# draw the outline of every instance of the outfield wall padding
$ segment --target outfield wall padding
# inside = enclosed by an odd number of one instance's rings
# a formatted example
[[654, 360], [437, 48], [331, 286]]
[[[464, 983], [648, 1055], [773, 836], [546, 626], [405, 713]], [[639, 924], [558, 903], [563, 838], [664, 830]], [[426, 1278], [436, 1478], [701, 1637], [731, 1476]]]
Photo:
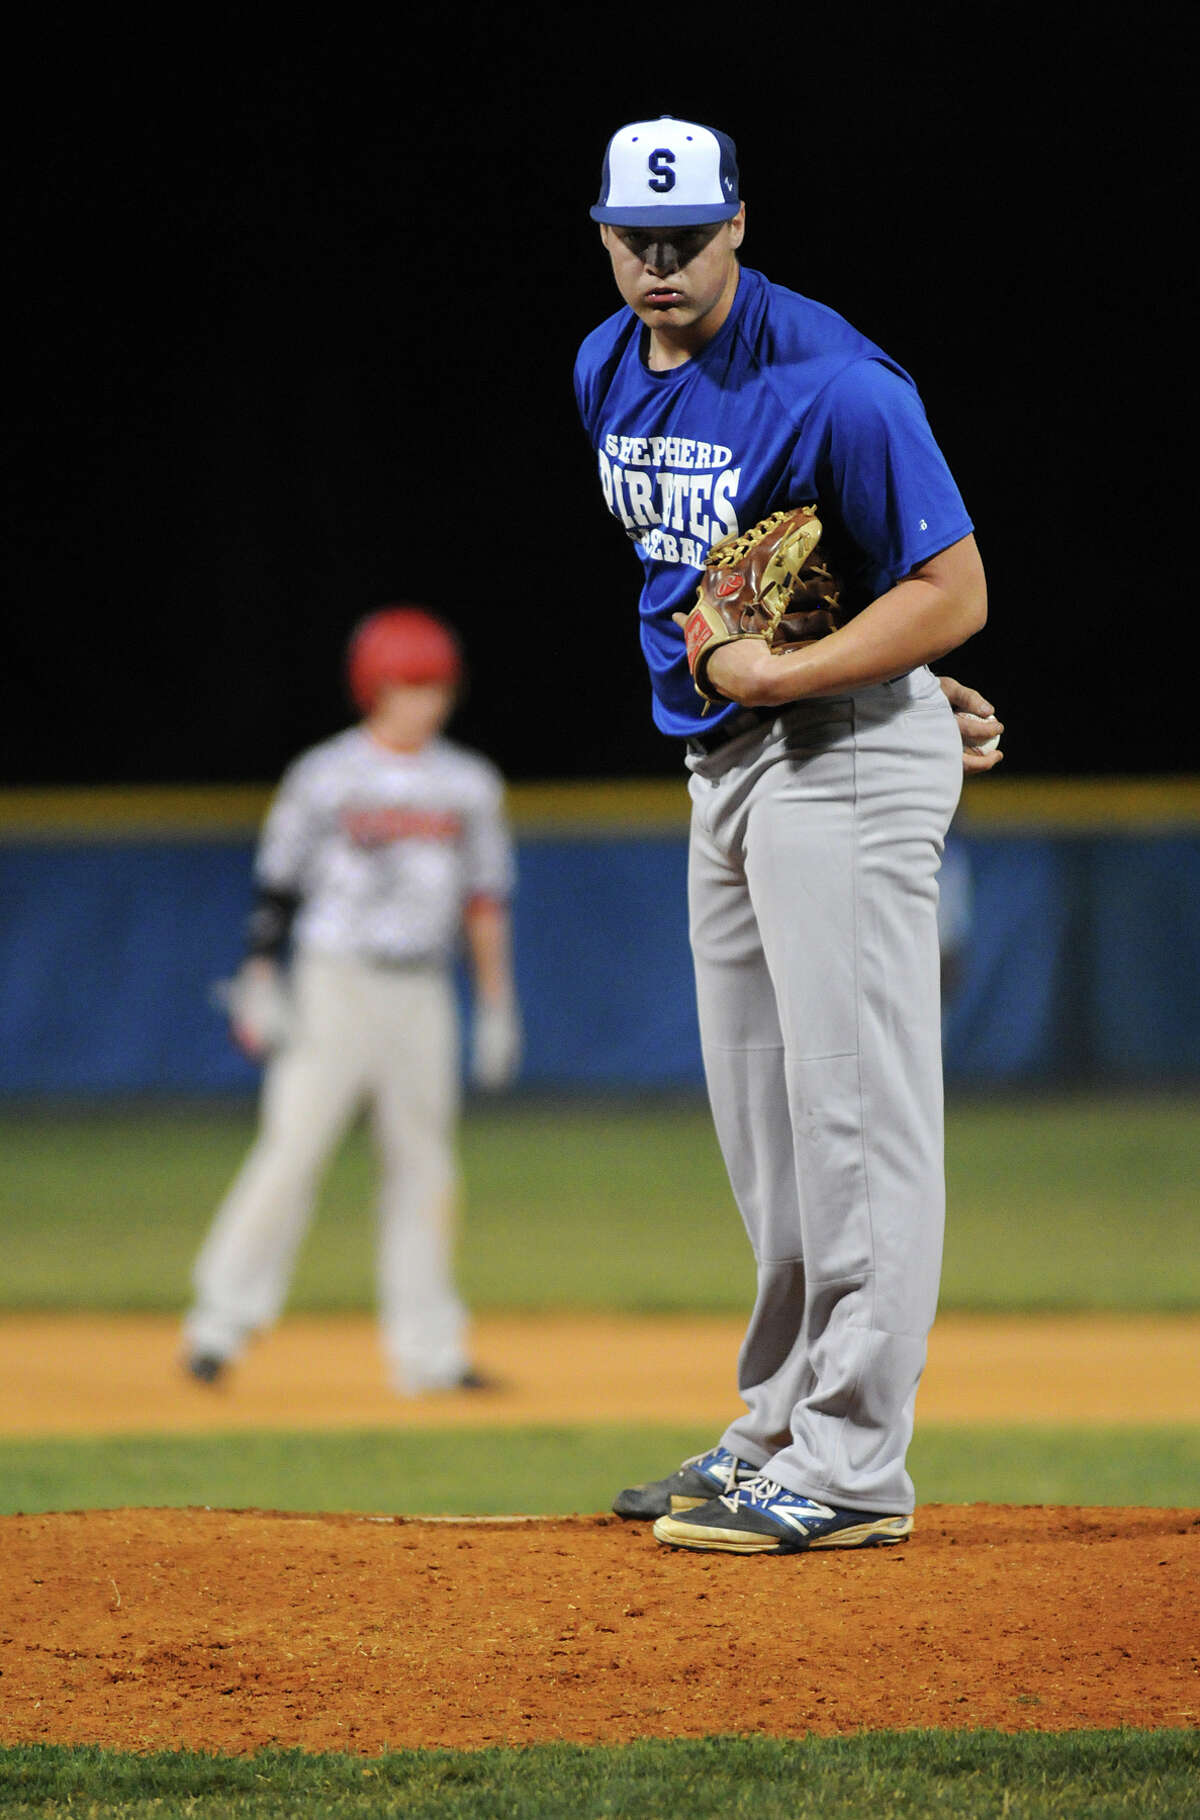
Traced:
[[[1190, 831], [1158, 835], [966, 834], [952, 843], [966, 880], [969, 915], [961, 969], [946, 1011], [946, 1074], [950, 1085], [1167, 1084], [1200, 1077], [1200, 834]], [[12, 840], [0, 847], [0, 1092], [9, 1096], [250, 1091], [258, 1075], [229, 1045], [210, 987], [236, 967], [249, 896], [252, 839]], [[659, 836], [533, 837], [519, 841], [520, 888], [515, 906], [516, 956], [526, 1031], [525, 1086], [531, 1089], [689, 1089], [702, 1083], [685, 918], [686, 839], [672, 831]]]

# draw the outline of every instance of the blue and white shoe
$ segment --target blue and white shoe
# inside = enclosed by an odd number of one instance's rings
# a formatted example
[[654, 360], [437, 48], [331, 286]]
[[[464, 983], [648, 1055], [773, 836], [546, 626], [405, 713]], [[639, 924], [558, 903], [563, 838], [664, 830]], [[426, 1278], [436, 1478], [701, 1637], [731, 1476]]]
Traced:
[[704, 1453], [685, 1460], [675, 1472], [662, 1480], [650, 1482], [620, 1491], [612, 1506], [615, 1513], [623, 1518], [645, 1520], [695, 1508], [752, 1479], [762, 1470], [719, 1446]]
[[913, 1517], [832, 1508], [789, 1491], [761, 1473], [683, 1515], [665, 1514], [654, 1523], [654, 1538], [671, 1547], [748, 1554], [784, 1554], [812, 1549], [865, 1547], [899, 1543], [913, 1531]]

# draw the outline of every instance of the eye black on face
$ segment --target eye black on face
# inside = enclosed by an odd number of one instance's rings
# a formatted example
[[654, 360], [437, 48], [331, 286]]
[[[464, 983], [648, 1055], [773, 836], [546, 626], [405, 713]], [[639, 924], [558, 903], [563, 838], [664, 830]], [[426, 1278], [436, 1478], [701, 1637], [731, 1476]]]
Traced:
[[619, 227], [616, 231], [622, 242], [635, 257], [645, 260], [649, 254], [663, 252], [668, 249], [674, 254], [674, 264], [680, 269], [687, 264], [713, 240], [724, 223], [657, 227]]

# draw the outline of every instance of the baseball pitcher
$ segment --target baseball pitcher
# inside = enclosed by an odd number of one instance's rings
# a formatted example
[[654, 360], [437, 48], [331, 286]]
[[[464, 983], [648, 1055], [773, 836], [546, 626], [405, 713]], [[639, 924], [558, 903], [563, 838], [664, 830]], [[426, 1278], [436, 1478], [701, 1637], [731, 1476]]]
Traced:
[[712, 1448], [661, 1480], [621, 1492], [614, 1507], [624, 1517], [653, 1519], [656, 1539], [672, 1547], [751, 1554], [899, 1543], [911, 1531], [915, 1492], [905, 1463], [940, 1273], [944, 1201], [937, 911], [939, 857], [966, 768], [990, 769], [999, 727], [984, 699], [927, 669], [984, 625], [987, 593], [971, 520], [908, 373], [834, 311], [741, 265], [746, 218], [733, 142], [706, 126], [666, 116], [621, 127], [606, 150], [595, 218], [623, 305], [581, 344], [575, 390], [607, 506], [628, 534], [641, 569], [640, 624], [659, 730], [680, 742], [692, 801], [689, 883], [690, 924], [705, 1070], [720, 1144], [757, 1264], [757, 1294], [737, 1367], [743, 1407]]

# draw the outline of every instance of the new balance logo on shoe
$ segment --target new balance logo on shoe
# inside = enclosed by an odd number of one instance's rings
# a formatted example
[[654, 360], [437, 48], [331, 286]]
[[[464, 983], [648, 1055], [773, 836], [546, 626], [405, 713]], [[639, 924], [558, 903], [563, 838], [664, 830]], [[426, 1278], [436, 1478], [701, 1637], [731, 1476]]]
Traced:
[[820, 1548], [879, 1546], [903, 1541], [912, 1531], [912, 1516], [852, 1511], [828, 1506], [787, 1490], [776, 1481], [759, 1474], [683, 1514], [665, 1514], [654, 1523], [654, 1537], [667, 1546], [745, 1554], [760, 1553], [781, 1554]]

